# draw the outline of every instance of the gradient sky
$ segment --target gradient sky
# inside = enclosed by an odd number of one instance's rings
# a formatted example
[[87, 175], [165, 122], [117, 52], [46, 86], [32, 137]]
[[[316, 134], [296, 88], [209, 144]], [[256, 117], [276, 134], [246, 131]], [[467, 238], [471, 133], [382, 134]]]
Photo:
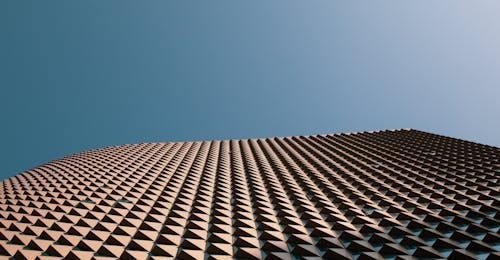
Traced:
[[54, 159], [85, 150], [126, 143], [246, 138], [363, 131], [402, 128], [413, 128], [500, 147], [500, 1], [424, 1], [406, 1], [0, 1], [0, 139], [0, 180]]

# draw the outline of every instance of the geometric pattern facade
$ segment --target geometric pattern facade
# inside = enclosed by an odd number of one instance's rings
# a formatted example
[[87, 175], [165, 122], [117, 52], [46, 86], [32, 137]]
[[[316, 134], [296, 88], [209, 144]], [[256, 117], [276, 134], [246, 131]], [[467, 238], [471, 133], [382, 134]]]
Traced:
[[276, 138], [195, 142], [148, 143], [103, 148], [65, 157], [27, 171], [3, 181], [0, 186], [0, 259], [305, 259], [404, 259], [427, 258], [472, 259], [500, 259], [500, 181], [500, 149], [493, 147], [418, 131], [405, 129], [373, 132]]

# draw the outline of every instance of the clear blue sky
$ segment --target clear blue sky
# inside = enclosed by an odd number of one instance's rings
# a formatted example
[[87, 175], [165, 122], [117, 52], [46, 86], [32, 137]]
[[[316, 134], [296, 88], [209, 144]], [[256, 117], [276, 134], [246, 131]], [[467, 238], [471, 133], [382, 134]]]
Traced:
[[56, 158], [90, 149], [127, 143], [245, 138], [361, 131], [400, 128], [414, 128], [500, 147], [500, 1], [165, 1], [6, 1], [0, 1], [0, 139], [0, 180]]

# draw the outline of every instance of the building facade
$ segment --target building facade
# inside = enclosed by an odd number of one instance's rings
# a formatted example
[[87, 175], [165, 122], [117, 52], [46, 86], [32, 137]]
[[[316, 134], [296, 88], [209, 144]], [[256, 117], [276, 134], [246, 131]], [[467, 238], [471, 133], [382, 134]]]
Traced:
[[377, 132], [239, 140], [132, 144], [89, 151], [65, 157], [35, 168], [3, 181], [0, 188], [0, 258], [31, 259], [339, 259], [406, 259], [417, 258], [500, 259], [500, 199], [500, 149], [488, 146], [414, 130], [390, 130]]

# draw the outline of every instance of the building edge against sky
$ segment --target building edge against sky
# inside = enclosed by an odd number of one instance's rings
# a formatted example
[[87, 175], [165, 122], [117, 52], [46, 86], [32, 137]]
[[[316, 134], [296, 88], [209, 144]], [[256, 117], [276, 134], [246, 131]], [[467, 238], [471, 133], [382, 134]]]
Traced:
[[[220, 141], [243, 140], [252, 140], [267, 139], [270, 137], [251, 137], [253, 138], [229, 139], [222, 139], [198, 140], [182, 141], [176, 140], [165, 142], [149, 142], [125, 143], [118, 145], [113, 145], [95, 148], [90, 149], [71, 154], [63, 157], [63, 158], [78, 154], [95, 150], [105, 149], [106, 148], [119, 147], [125, 145], [139, 144], [160, 143], [177, 143], [200, 142]], [[347, 135], [369, 133], [373, 133], [389, 131], [415, 131], [427, 133], [432, 134], [427, 131], [414, 128], [396, 128], [394, 129], [379, 130], [357, 131], [349, 132], [333, 133], [329, 133], [329, 132], [313, 134], [296, 135], [293, 137], [311, 137], [318, 136], [341, 135]], [[490, 147], [498, 149], [500, 147], [493, 145], [472, 140], [468, 140], [443, 134], [432, 133], [433, 134], [448, 138], [455, 139], [465, 142], [473, 143]], [[291, 136], [275, 136], [274, 138], [286, 138]]]

